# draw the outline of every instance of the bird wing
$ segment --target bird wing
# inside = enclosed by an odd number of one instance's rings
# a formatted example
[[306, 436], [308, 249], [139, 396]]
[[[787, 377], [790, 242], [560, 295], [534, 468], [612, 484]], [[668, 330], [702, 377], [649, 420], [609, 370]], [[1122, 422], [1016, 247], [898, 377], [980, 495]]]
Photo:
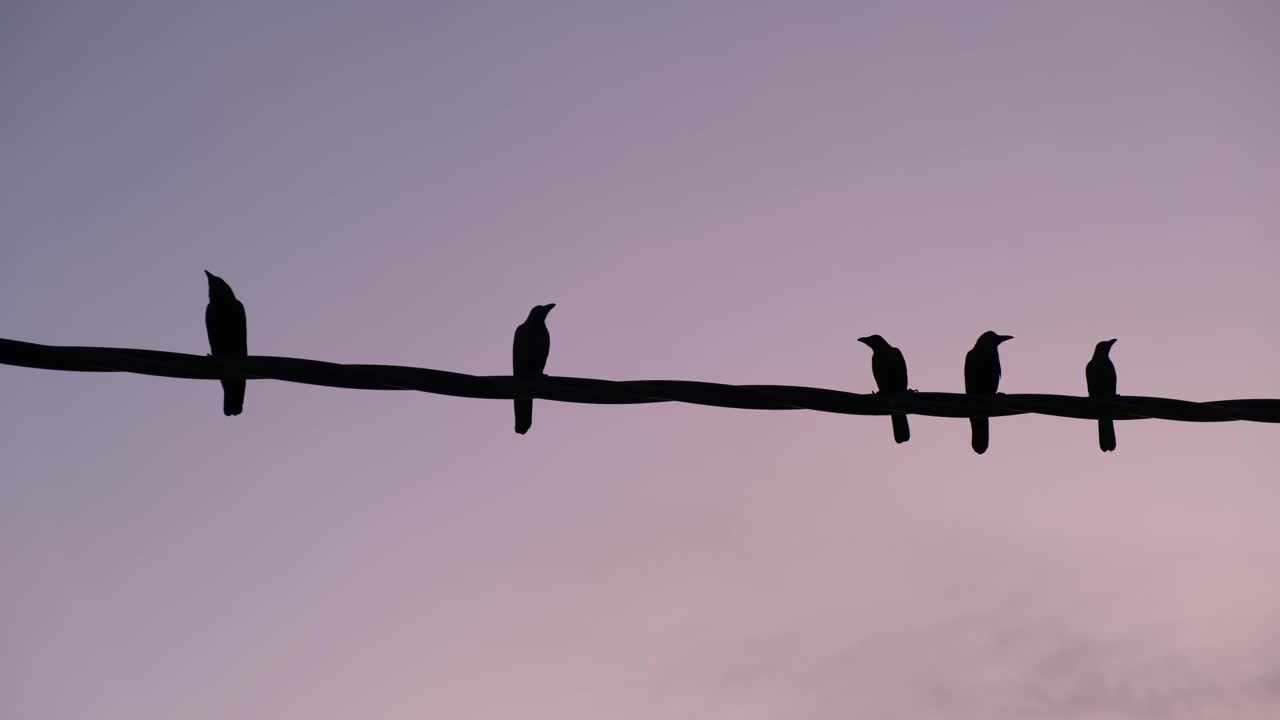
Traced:
[[540, 325], [533, 330], [531, 334], [531, 361], [532, 371], [539, 374], [543, 373], [548, 359], [550, 342], [549, 333], [545, 325]]
[[246, 316], [243, 304], [236, 300], [226, 303], [209, 303], [205, 312], [206, 328], [212, 354], [247, 354], [247, 339]]
[[980, 374], [978, 370], [978, 358], [976, 357], [977, 349], [971, 349], [966, 355], [964, 369], [965, 389], [967, 393], [971, 393], [980, 392], [979, 387], [981, 384]]
[[528, 343], [527, 338], [527, 326], [523, 323], [516, 328], [514, 335], [512, 351], [512, 367], [514, 376], [527, 373], [528, 363], [526, 356], [528, 352], [527, 347]]
[[229, 321], [229, 340], [231, 347], [230, 352], [241, 354], [247, 354], [247, 325], [246, 312], [242, 303], [234, 299], [228, 309]]
[[965, 364], [965, 385], [967, 393], [991, 394], [997, 391], [1001, 375], [1001, 368], [999, 362], [998, 354], [974, 348], [967, 353]]
[[874, 353], [872, 359], [873, 375], [878, 387], [882, 391], [892, 392], [905, 391], [908, 386], [907, 371], [904, 357], [897, 348], [887, 348]]
[[544, 371], [549, 353], [549, 334], [545, 327], [532, 326], [527, 322], [521, 324], [516, 330], [513, 342], [513, 371], [515, 375], [539, 374]]
[[1089, 396], [1114, 396], [1116, 392], [1117, 381], [1115, 368], [1109, 359], [1100, 359], [1096, 358], [1090, 360], [1086, 367], [1086, 377]]
[[889, 354], [887, 360], [887, 365], [894, 389], [904, 391], [908, 389], [908, 377], [907, 368], [903, 354], [898, 348], [890, 348]]

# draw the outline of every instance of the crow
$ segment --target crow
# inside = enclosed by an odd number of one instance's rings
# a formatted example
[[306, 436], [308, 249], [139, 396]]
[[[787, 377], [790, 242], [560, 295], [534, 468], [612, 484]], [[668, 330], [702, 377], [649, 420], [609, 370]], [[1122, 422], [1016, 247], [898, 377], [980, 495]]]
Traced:
[[[889, 344], [882, 336], [877, 334], [858, 338], [859, 342], [866, 344], [873, 351], [872, 362], [873, 376], [881, 393], [899, 393], [906, 392], [908, 388], [908, 375], [904, 357], [899, 349]], [[895, 443], [905, 443], [911, 438], [907, 415], [895, 414], [891, 416]]]
[[[513, 376], [518, 379], [542, 375], [549, 355], [550, 339], [546, 323], [547, 314], [555, 307], [555, 302], [543, 305], [536, 305], [530, 311], [527, 319], [515, 330], [513, 344]], [[527, 434], [532, 422], [532, 398], [517, 396], [514, 400], [515, 432], [519, 434]]]
[[[991, 395], [996, 393], [1002, 375], [997, 346], [1013, 337], [999, 334], [992, 331], [986, 331], [979, 337], [974, 346], [966, 355], [964, 370], [966, 393], [976, 395]], [[970, 417], [972, 436], [972, 449], [980, 455], [987, 450], [989, 443], [989, 417]]]
[[[1115, 398], [1117, 389], [1117, 375], [1114, 365], [1109, 356], [1109, 351], [1117, 340], [1111, 339], [1098, 342], [1091, 359], [1087, 364], [1085, 372], [1089, 397]], [[1103, 452], [1115, 451], [1116, 446], [1114, 421], [1108, 417], [1098, 420], [1099, 445]]]
[[[232, 289], [223, 279], [205, 270], [208, 281], [209, 301], [205, 314], [205, 323], [212, 356], [247, 356], [246, 314], [243, 304], [236, 298]], [[243, 409], [246, 381], [242, 378], [221, 380], [224, 398], [223, 411], [226, 416], [240, 415]]]

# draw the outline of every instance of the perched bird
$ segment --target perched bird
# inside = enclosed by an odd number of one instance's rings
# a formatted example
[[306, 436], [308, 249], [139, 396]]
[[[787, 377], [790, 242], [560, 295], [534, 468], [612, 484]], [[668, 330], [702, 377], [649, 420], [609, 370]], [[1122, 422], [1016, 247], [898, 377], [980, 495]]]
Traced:
[[[205, 315], [205, 322], [212, 355], [217, 356], [247, 356], [246, 314], [243, 305], [235, 296], [230, 286], [221, 278], [205, 270], [208, 281], [209, 301]], [[224, 396], [223, 411], [226, 416], [238, 415], [242, 412], [246, 385], [245, 378], [225, 379], [221, 381]]]
[[[1091, 361], [1087, 363], [1085, 371], [1089, 397], [1115, 398], [1117, 389], [1117, 376], [1115, 368], [1109, 356], [1110, 348], [1117, 342], [1116, 338], [1097, 342]], [[1103, 452], [1115, 451], [1116, 439], [1113, 419], [1108, 418], [1098, 420], [1099, 445]]]
[[[966, 355], [964, 370], [966, 394], [991, 395], [997, 392], [1002, 373], [999, 359], [998, 346], [1013, 337], [999, 334], [992, 331], [986, 331], [979, 337], [974, 346]], [[972, 447], [976, 453], [981, 454], [987, 450], [989, 443], [989, 417], [971, 417]]]
[[[866, 344], [873, 351], [872, 362], [873, 376], [881, 393], [900, 393], [908, 391], [908, 375], [904, 357], [899, 349], [889, 344], [882, 336], [876, 334], [858, 338], [859, 342]], [[907, 415], [895, 414], [891, 416], [895, 442], [901, 444], [911, 439]]]
[[[546, 323], [547, 314], [555, 307], [555, 303], [533, 306], [527, 318], [515, 331], [513, 343], [513, 376], [518, 378], [542, 375], [549, 355], [550, 339]], [[515, 421], [515, 431], [519, 434], [525, 434], [530, 429], [532, 421], [532, 398], [516, 397], [514, 401]]]

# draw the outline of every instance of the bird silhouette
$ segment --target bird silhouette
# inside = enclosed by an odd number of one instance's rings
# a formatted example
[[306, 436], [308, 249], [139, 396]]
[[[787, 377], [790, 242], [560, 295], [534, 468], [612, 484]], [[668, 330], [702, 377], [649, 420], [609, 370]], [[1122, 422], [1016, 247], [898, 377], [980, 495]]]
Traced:
[[[859, 342], [865, 344], [873, 351], [872, 362], [873, 376], [881, 393], [900, 393], [908, 391], [908, 375], [904, 357], [899, 349], [889, 344], [882, 336], [876, 334], [858, 338]], [[911, 438], [907, 415], [895, 414], [891, 416], [895, 442], [900, 444], [906, 442]]]
[[[1097, 342], [1092, 358], [1086, 365], [1085, 371], [1089, 397], [1115, 398], [1117, 389], [1117, 374], [1113, 363], [1109, 356], [1110, 348], [1117, 342], [1116, 338]], [[1116, 439], [1114, 421], [1109, 418], [1103, 418], [1098, 421], [1099, 446], [1103, 452], [1115, 451]]]
[[[1013, 337], [1008, 335], [1001, 335], [991, 331], [985, 331], [977, 340], [974, 346], [966, 355], [964, 370], [966, 394], [991, 395], [997, 392], [1002, 373], [997, 346]], [[972, 437], [972, 449], [980, 455], [987, 450], [989, 443], [989, 418], [984, 416], [970, 417]]]
[[[513, 377], [524, 378], [542, 375], [549, 355], [550, 339], [546, 323], [547, 314], [555, 307], [555, 302], [543, 305], [536, 305], [530, 311], [527, 319], [515, 330], [513, 344]], [[515, 431], [519, 434], [526, 434], [530, 428], [532, 421], [532, 398], [518, 396], [514, 399]]]
[[[228, 284], [221, 278], [205, 270], [208, 281], [209, 301], [205, 314], [205, 323], [212, 356], [247, 356], [247, 337], [245, 309]], [[223, 390], [223, 411], [226, 416], [240, 415], [243, 409], [246, 381], [242, 378], [220, 380]]]

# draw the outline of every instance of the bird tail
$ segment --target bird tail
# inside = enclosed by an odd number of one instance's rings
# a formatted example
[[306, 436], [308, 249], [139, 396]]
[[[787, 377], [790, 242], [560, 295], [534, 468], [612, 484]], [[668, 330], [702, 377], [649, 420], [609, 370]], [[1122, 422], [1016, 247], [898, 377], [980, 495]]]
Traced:
[[533, 402], [531, 398], [516, 398], [514, 401], [515, 423], [515, 432], [519, 434], [526, 434], [531, 427], [532, 421], [532, 412]]
[[246, 387], [246, 381], [242, 379], [236, 379], [234, 380], [225, 380], [221, 381], [224, 398], [223, 411], [225, 416], [234, 416], [242, 414]]
[[982, 454], [987, 450], [989, 442], [989, 419], [986, 417], [974, 417], [970, 419], [972, 435], [972, 448], [977, 454]]
[[1114, 421], [1110, 419], [1099, 419], [1098, 424], [1100, 450], [1104, 452], [1114, 451], [1116, 448], [1116, 438], [1114, 425]]
[[907, 442], [910, 438], [910, 430], [907, 415], [892, 415], [892, 422], [895, 442], [900, 444]]

